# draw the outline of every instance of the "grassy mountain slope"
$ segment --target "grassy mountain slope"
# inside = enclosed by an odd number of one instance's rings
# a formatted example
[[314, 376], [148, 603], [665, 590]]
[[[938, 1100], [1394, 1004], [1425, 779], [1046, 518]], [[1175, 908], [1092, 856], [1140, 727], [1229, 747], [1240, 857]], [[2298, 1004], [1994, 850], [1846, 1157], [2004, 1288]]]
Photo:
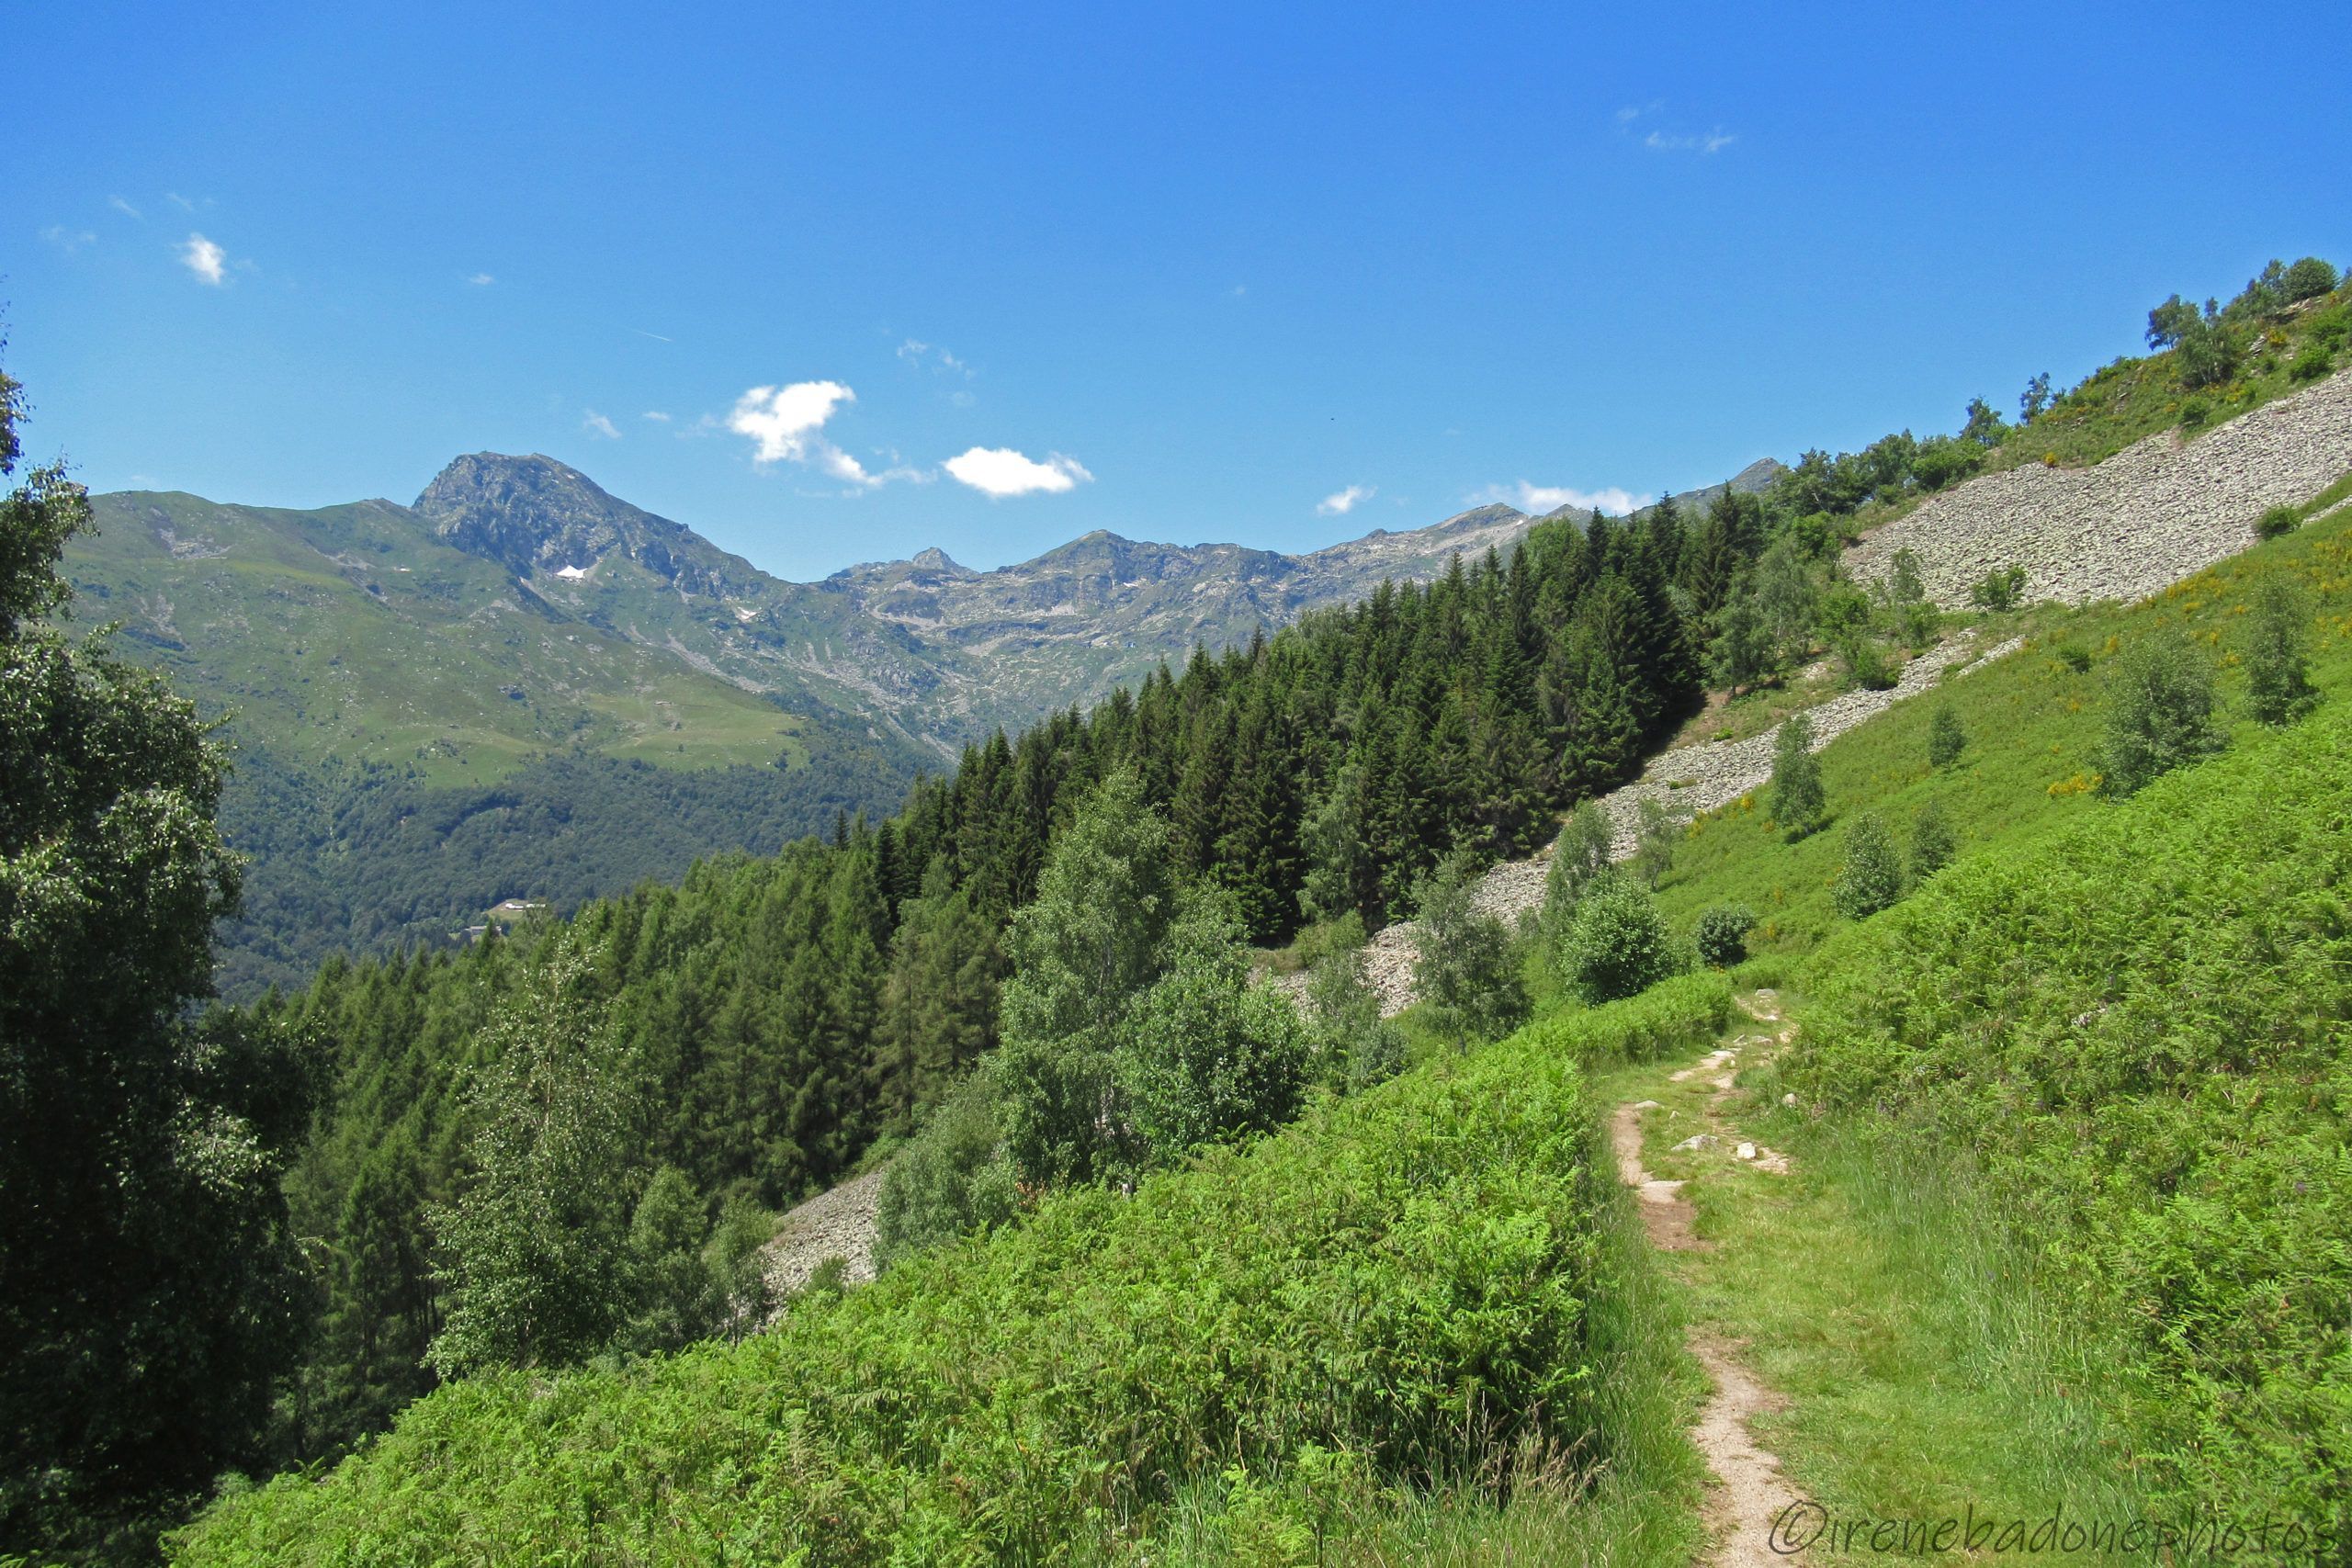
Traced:
[[125, 639], [209, 709], [239, 713], [238, 737], [300, 766], [329, 759], [396, 765], [434, 784], [494, 778], [526, 758], [562, 749], [645, 759], [668, 767], [807, 760], [806, 718], [586, 621], [548, 614], [496, 565], [444, 544], [408, 510], [372, 501], [307, 513], [217, 504], [187, 495], [130, 492], [95, 497], [98, 532], [75, 540], [67, 557], [81, 618], [119, 620]]
[[2041, 842], [1954, 866], [1904, 905], [1838, 935], [1813, 964], [1805, 1029], [1783, 1075], [1801, 1097], [1873, 1123], [1887, 1144], [1920, 1141], [1976, 1168], [2053, 1266], [2077, 1317], [2113, 1349], [2098, 1395], [2132, 1436], [2143, 1485], [2182, 1515], [2299, 1520], [2346, 1540], [2352, 1506], [2341, 1457], [2352, 1443], [2352, 1362], [2342, 1319], [2352, 1275], [2352, 943], [2341, 884], [2351, 865], [2352, 718], [2340, 705], [2283, 734], [2244, 738], [2233, 754], [2163, 780], [2129, 803], [2045, 832]]
[[[2284, 572], [2308, 591], [2315, 611], [2312, 677], [2324, 692], [2352, 683], [2352, 511], [2338, 511], [2305, 528], [2254, 548], [2137, 605], [2038, 608], [1983, 620], [1976, 634], [1989, 645], [2017, 635], [2028, 639], [2019, 653], [1947, 676], [1938, 692], [1899, 705], [1829, 745], [1820, 756], [1832, 819], [1829, 828], [1793, 843], [1783, 842], [1763, 790], [1692, 824], [1657, 892], [1669, 916], [1683, 923], [1711, 903], [1745, 902], [1762, 920], [1752, 943], [1759, 952], [1806, 952], [1839, 923], [1829, 896], [1844, 860], [1844, 829], [1860, 812], [1880, 811], [1901, 840], [1920, 809], [1932, 799], [1953, 825], [1962, 853], [2106, 809], [2093, 795], [2106, 679], [2124, 642], [2161, 627], [2186, 628], [2220, 664], [2225, 722], [2242, 686], [2233, 637], [2258, 577]], [[1926, 738], [1937, 706], [1949, 703], [1971, 739], [1957, 766], [1939, 771], [1928, 764]], [[2324, 514], [2352, 492], [2347, 479], [2301, 510]], [[2238, 736], [2255, 733], [2251, 722], [2238, 722]]]

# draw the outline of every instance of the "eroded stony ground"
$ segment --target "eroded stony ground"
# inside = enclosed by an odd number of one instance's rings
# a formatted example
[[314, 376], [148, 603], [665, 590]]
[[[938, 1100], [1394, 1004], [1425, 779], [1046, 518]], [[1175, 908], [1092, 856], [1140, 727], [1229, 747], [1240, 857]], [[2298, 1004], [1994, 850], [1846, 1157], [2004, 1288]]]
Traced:
[[2162, 432], [2089, 468], [2026, 467], [1970, 480], [1872, 533], [1847, 556], [1858, 580], [1883, 577], [1898, 549], [1913, 549], [1930, 596], [1946, 608], [1965, 607], [1971, 584], [2014, 564], [2027, 569], [2029, 598], [2074, 604], [2144, 598], [2253, 544], [2255, 520], [2272, 504], [2303, 504], [2352, 468], [2352, 371], [2345, 371], [2183, 442], [2177, 432]]

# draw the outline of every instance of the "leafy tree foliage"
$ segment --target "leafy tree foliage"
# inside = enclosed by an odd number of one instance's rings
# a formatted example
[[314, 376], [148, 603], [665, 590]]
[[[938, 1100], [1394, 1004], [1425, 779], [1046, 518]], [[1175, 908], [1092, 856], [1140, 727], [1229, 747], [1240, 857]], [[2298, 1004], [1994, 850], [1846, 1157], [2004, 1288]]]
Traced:
[[1646, 795], [1638, 801], [1634, 852], [1627, 863], [1627, 870], [1654, 890], [1671, 869], [1677, 845], [1685, 829], [1685, 812], [1677, 803]]
[[2116, 660], [2109, 684], [2106, 735], [2102, 751], [2100, 793], [2117, 798], [2132, 795], [2159, 775], [2218, 751], [2224, 742], [2213, 721], [2213, 679], [2211, 665], [2182, 636], [2152, 634], [2134, 642]]
[[1417, 987], [1438, 1032], [1459, 1049], [1501, 1037], [1525, 1021], [1531, 1008], [1508, 933], [1499, 919], [1473, 907], [1476, 868], [1469, 857], [1458, 854], [1444, 860], [1422, 886], [1419, 917]]
[[2041, 372], [2030, 378], [2020, 397], [2019, 403], [2021, 423], [2030, 423], [2047, 411], [2052, 401], [2052, 382], [2048, 372]]
[[2248, 709], [2257, 722], [2274, 726], [2287, 724], [2308, 714], [2320, 699], [2308, 676], [2312, 610], [2307, 600], [2284, 575], [2274, 573], [2264, 577], [2244, 634], [2242, 659], [2246, 671]]
[[1164, 1163], [1201, 1146], [1272, 1130], [1295, 1116], [1306, 1078], [1307, 1040], [1297, 1012], [1285, 996], [1250, 982], [1239, 916], [1227, 896], [1204, 895], [1191, 897], [1169, 933], [1166, 972], [1140, 998], [1117, 1046], [1114, 1073], [1127, 1117], [1149, 1158]]
[[1771, 815], [1790, 841], [1807, 836], [1825, 823], [1826, 807], [1819, 763], [1812, 750], [1813, 730], [1810, 716], [1801, 712], [1781, 722], [1775, 744], [1775, 762], [1769, 787]]
[[1684, 957], [1646, 887], [1613, 867], [1588, 885], [1563, 937], [1559, 962], [1562, 974], [1573, 993], [1590, 1007], [1631, 997], [1687, 968]]
[[[85, 493], [55, 465], [35, 468], [0, 502], [0, 1549], [96, 1558], [136, 1550], [141, 1517], [255, 1455], [275, 1375], [293, 1356], [309, 1306], [279, 1183], [287, 1156], [308, 1122], [318, 1079], [304, 1033], [274, 1016], [189, 1015], [210, 992], [210, 925], [234, 908], [239, 879], [214, 820], [225, 764], [192, 713], [157, 677], [116, 660], [100, 640], [74, 641], [42, 618], [68, 599], [57, 565], [64, 541], [89, 521]], [[0, 477], [15, 473], [24, 404], [18, 383], [0, 374]]]
[[1114, 1051], [1121, 1030], [1136, 1003], [1166, 970], [1168, 932], [1176, 917], [1178, 882], [1170, 830], [1145, 803], [1138, 780], [1122, 773], [1102, 784], [1056, 845], [1034, 900], [1016, 915], [1010, 936], [1014, 969], [1002, 992], [1004, 1045], [993, 1066], [1005, 1087], [1005, 1140], [1017, 1169], [1028, 1182], [1090, 1180], [1132, 1162], [1136, 1153], [1118, 1105], [1114, 1084]]
[[1702, 910], [1694, 921], [1692, 936], [1700, 961], [1713, 967], [1726, 968], [1743, 962], [1747, 955], [1747, 938], [1758, 922], [1754, 911], [1742, 904], [1723, 904]]
[[564, 1365], [582, 1359], [610, 1343], [628, 1316], [631, 1210], [627, 1150], [643, 1108], [633, 1099], [637, 1074], [589, 1003], [581, 960], [567, 953], [540, 971], [494, 1014], [485, 1033], [489, 1057], [469, 1096], [476, 1131], [468, 1152], [477, 1172], [458, 1201], [435, 1214], [435, 1226], [447, 1253], [448, 1318], [427, 1354], [443, 1376], [492, 1366]]
[[1967, 741], [1966, 732], [1956, 709], [1949, 701], [1939, 702], [1930, 717], [1927, 744], [1927, 754], [1930, 766], [1939, 770], [1949, 768], [1957, 762], [1964, 751]]
[[1845, 829], [1846, 860], [1832, 894], [1838, 912], [1850, 919], [1862, 919], [1899, 901], [1904, 890], [1904, 864], [1883, 818], [1874, 811], [1858, 816]]

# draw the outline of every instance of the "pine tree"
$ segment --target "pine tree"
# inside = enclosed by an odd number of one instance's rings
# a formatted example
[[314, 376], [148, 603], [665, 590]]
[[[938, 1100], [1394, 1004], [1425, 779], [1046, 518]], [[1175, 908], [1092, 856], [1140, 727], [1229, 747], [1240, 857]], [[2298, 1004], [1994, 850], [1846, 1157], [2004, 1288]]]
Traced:
[[936, 859], [925, 874], [922, 896], [907, 906], [892, 942], [877, 1027], [876, 1096], [882, 1131], [908, 1136], [921, 1113], [940, 1102], [996, 1043], [999, 993], [1006, 966], [993, 926], [972, 908], [966, 894], [953, 886], [945, 861]]

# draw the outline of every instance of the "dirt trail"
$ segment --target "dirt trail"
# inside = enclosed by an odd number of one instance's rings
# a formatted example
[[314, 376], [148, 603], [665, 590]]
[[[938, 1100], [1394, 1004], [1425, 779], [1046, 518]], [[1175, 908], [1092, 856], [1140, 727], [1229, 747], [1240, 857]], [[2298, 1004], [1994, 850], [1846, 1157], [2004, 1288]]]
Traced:
[[[1719, 1483], [1709, 1495], [1704, 1512], [1715, 1545], [1704, 1561], [1711, 1564], [1739, 1568], [1788, 1562], [1770, 1545], [1774, 1521], [1802, 1498], [1781, 1473], [1779, 1459], [1753, 1440], [1748, 1426], [1754, 1417], [1783, 1408], [1786, 1400], [1756, 1379], [1737, 1358], [1741, 1344], [1694, 1327], [1686, 1346], [1706, 1370], [1714, 1388], [1690, 1435]], [[1650, 1242], [1666, 1251], [1702, 1251], [1710, 1245], [1696, 1237], [1683, 1181], [1657, 1179], [1642, 1165], [1641, 1113], [1658, 1102], [1645, 1100], [1619, 1107], [1611, 1119], [1611, 1142], [1621, 1180], [1634, 1191]], [[1720, 1050], [1672, 1076], [1678, 1080], [1706, 1075], [1716, 1091], [1708, 1107], [1709, 1133], [1697, 1135], [1723, 1139], [1731, 1130], [1719, 1111], [1733, 1091], [1739, 1047], [1771, 1047], [1787, 1041], [1791, 1031], [1784, 1026], [1772, 1035], [1744, 1037], [1735, 1048]], [[1758, 1023], [1780, 1024], [1781, 1014], [1770, 992], [1759, 992], [1747, 1010]], [[1785, 1161], [1771, 1151], [1742, 1145], [1763, 1169], [1785, 1169]]]

